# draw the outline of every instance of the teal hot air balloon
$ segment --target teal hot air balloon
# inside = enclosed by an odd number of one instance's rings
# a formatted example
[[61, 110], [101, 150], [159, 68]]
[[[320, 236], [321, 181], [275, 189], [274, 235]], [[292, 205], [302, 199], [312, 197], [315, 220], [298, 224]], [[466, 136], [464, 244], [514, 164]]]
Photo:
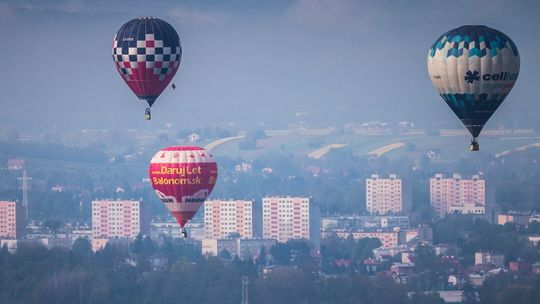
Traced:
[[463, 123], [473, 137], [470, 148], [471, 151], [478, 151], [479, 147], [477, 138], [485, 124], [510, 92], [518, 77], [520, 65], [520, 57], [516, 46], [510, 38], [500, 31], [481, 25], [467, 25], [449, 31], [438, 38], [433, 44], [429, 51], [427, 62], [428, 70], [431, 81], [440, 95]]

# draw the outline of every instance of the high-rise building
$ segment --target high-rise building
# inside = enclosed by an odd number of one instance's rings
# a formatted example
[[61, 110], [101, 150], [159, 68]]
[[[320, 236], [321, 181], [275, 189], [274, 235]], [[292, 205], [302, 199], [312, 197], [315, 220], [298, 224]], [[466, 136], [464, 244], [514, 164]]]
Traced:
[[384, 214], [391, 213], [395, 214], [404, 212], [408, 209], [409, 199], [407, 195], [404, 195], [404, 189], [406, 194], [410, 192], [404, 187], [401, 179], [394, 174], [390, 174], [388, 178], [380, 178], [377, 174], [373, 174], [371, 177], [366, 179], [366, 210], [370, 213]]
[[97, 239], [124, 238], [133, 238], [140, 233], [147, 234], [148, 226], [141, 201], [119, 200], [100, 200], [92, 202], [92, 238]]
[[204, 203], [204, 213], [205, 235], [207, 239], [222, 239], [232, 234], [238, 233], [241, 238], [254, 238], [254, 207], [253, 201], [237, 200], [209, 200]]
[[17, 238], [17, 203], [9, 201], [0, 201], [0, 238], [15, 239]]
[[434, 178], [430, 178], [430, 202], [439, 217], [444, 217], [445, 214], [450, 213], [475, 214], [484, 214], [486, 203], [486, 189], [485, 180], [481, 179], [479, 175], [473, 175], [471, 179], [462, 179], [461, 175], [455, 174], [450, 178], [445, 178], [443, 174], [436, 174]]
[[274, 239], [280, 242], [286, 242], [291, 239], [305, 239], [309, 240], [314, 244], [316, 248], [319, 246], [320, 238], [320, 213], [317, 207], [311, 202], [309, 198], [301, 197], [267, 197], [263, 198], [262, 223], [262, 228], [263, 239]]

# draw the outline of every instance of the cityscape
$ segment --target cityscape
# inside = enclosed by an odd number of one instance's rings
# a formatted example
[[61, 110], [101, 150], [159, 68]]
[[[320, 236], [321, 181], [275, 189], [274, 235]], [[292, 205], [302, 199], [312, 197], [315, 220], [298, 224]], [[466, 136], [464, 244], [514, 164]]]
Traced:
[[130, 0], [0, 0], [2, 112], [0, 128], [0, 304], [68, 303], [89, 304], [354, 304], [519, 304], [540, 303], [540, 109], [536, 98], [540, 18], [540, 2], [532, 0], [424, 1], [380, 0], [278, 0], [270, 1], [168, 0], [152, 1]]
[[[28, 166], [25, 159], [8, 159], [2, 171], [4, 175], [20, 176], [17, 180], [21, 201], [0, 201], [0, 244], [3, 254], [17, 254], [18, 250], [38, 246], [52, 250], [73, 250], [84, 241], [95, 256], [113, 249], [123, 253], [118, 263], [138, 269], [144, 261], [146, 271], [162, 271], [171, 267], [169, 259], [177, 260], [157, 248], [176, 242], [192, 255], [207, 259], [216, 258], [224, 263], [249, 263], [258, 277], [263, 278], [270, 275], [309, 266], [320, 278], [333, 279], [357, 276], [390, 280], [397, 285], [407, 286], [409, 298], [413, 300], [420, 289], [425, 297], [434, 297], [448, 303], [461, 302], [472, 292], [483, 292], [484, 282], [510, 275], [516, 280], [540, 273], [540, 262], [537, 248], [540, 237], [540, 215], [533, 211], [517, 210], [502, 211], [495, 203], [496, 191], [494, 185], [481, 173], [467, 175], [434, 173], [421, 182], [403, 178], [398, 174], [367, 174], [356, 191], [364, 193], [363, 201], [356, 202], [357, 212], [329, 211], [312, 196], [276, 195], [263, 195], [258, 199], [208, 199], [196, 217], [187, 224], [188, 238], [184, 238], [180, 225], [171, 218], [151, 209], [151, 203], [143, 199], [125, 198], [125, 190], [119, 187], [111, 190], [119, 197], [115, 199], [89, 198], [87, 216], [76, 222], [48, 219], [44, 221], [32, 218], [35, 199], [27, 192], [40, 182], [27, 174]], [[252, 161], [243, 161], [225, 170], [234, 176], [275, 174], [278, 168], [263, 167], [257, 174]], [[497, 234], [501, 230], [514, 233], [513, 242], [520, 240], [522, 255], [514, 253], [514, 243], [504, 244]], [[50, 187], [44, 190], [54, 195], [72, 192], [71, 186], [49, 183]], [[426, 194], [431, 212], [426, 218], [419, 207], [419, 192]], [[149, 241], [154, 250], [144, 255], [134, 249], [137, 244]], [[437, 279], [426, 286], [419, 286], [426, 275], [432, 275], [437, 270]], [[496, 238], [485, 240], [484, 244], [470, 244], [472, 237]], [[361, 252], [347, 253], [346, 246], [361, 247]], [[316, 178], [323, 172], [309, 168], [307, 173]], [[143, 180], [143, 189], [151, 186]], [[140, 182], [129, 186], [135, 190]], [[81, 200], [80, 210], [86, 208]]]

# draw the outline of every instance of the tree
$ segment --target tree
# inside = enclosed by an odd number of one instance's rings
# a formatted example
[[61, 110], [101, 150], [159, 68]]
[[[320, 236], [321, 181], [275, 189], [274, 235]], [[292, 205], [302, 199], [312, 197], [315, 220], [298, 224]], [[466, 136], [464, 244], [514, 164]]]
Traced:
[[435, 254], [431, 246], [427, 245], [419, 244], [416, 248], [414, 252], [415, 260], [415, 268], [417, 272], [431, 271], [436, 270], [439, 259]]
[[519, 304], [538, 303], [540, 293], [531, 286], [512, 285], [507, 287], [503, 290], [501, 290], [497, 296], [497, 304]]
[[360, 261], [362, 261], [368, 258], [373, 257], [373, 249], [380, 247], [382, 244], [378, 238], [363, 238], [358, 240], [353, 243], [352, 256]]
[[474, 304], [478, 303], [478, 298], [477, 293], [473, 286], [470, 282], [468, 282], [464, 285], [463, 289], [463, 293], [462, 297], [463, 301], [462, 303], [467, 304]]
[[267, 265], [266, 251], [266, 247], [263, 246], [260, 251], [257, 260], [256, 258], [256, 263], [258, 267], [263, 267]]
[[92, 250], [92, 246], [89, 240], [86, 238], [79, 237], [79, 238], [75, 240], [72, 247], [72, 251], [75, 263], [78, 264], [87, 264], [93, 256], [94, 254]]
[[220, 251], [218, 255], [221, 259], [228, 260], [232, 259], [231, 258], [231, 255], [229, 251], [225, 249], [224, 249]]
[[176, 256], [171, 237], [167, 237], [163, 239], [163, 242], [159, 249], [160, 253], [167, 258], [168, 264], [169, 266], [174, 264], [177, 260], [177, 256]]
[[141, 233], [139, 233], [134, 240], [130, 245], [130, 249], [131, 253], [138, 254], [142, 252], [143, 248], [143, 237]]
[[491, 303], [495, 303], [498, 293], [503, 290], [511, 283], [512, 279], [509, 274], [502, 273], [489, 277], [483, 284], [481, 288], [480, 286], [479, 292], [481, 303], [486, 304]]
[[140, 254], [147, 255], [145, 256], [150, 256], [157, 252], [157, 246], [155, 242], [149, 237], [151, 236], [145, 236], [142, 242], [142, 245]]
[[63, 222], [61, 220], [57, 219], [48, 219], [44, 222], [44, 226], [50, 230], [53, 234], [56, 234], [61, 227], [63, 226]]
[[[0, 251], [0, 256], [4, 257], [5, 256], [9, 255], [8, 245], [6, 242], [2, 247]], [[263, 248], [264, 250], [264, 247]]]
[[325, 303], [317, 297], [317, 287], [312, 276], [298, 269], [291, 269], [289, 270], [277, 270], [272, 272], [264, 279], [260, 279], [252, 283], [253, 298], [258, 299], [258, 303], [268, 304], [275, 303]]
[[114, 246], [111, 246], [108, 242], [102, 249], [98, 250], [95, 254], [95, 262], [97, 266], [111, 269], [115, 269], [119, 264], [119, 260], [123, 260], [127, 256], [124, 254]]

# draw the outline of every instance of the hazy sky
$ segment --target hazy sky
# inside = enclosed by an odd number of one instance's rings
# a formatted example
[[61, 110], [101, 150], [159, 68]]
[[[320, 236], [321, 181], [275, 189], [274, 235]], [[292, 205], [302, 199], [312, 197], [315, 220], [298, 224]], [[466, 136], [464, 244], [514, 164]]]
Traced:
[[[466, 24], [484, 24], [500, 30], [512, 38], [520, 50], [522, 64], [520, 76], [513, 91], [490, 122], [488, 128], [508, 120], [530, 119], [540, 114], [536, 93], [539, 77], [539, 63], [537, 54], [540, 49], [540, 2], [535, 0], [513, 1], [494, 0], [438, 1], [373, 0], [221, 1], [52, 0], [0, 1], [0, 77], [3, 126], [36, 122], [41, 126], [55, 122], [57, 126], [73, 128], [119, 126], [123, 127], [160, 126], [167, 122], [198, 127], [210, 124], [261, 120], [267, 124], [294, 120], [294, 112], [308, 112], [306, 119], [337, 122], [377, 120], [419, 120], [426, 116], [460, 125], [432, 87], [427, 75], [426, 58], [428, 49], [437, 37], [448, 30]], [[181, 67], [174, 80], [178, 89], [165, 91], [154, 106], [152, 123], [143, 121], [143, 106], [123, 82], [113, 66], [110, 47], [113, 36], [122, 24], [140, 15], [152, 15], [168, 21], [178, 30], [184, 50]]]

